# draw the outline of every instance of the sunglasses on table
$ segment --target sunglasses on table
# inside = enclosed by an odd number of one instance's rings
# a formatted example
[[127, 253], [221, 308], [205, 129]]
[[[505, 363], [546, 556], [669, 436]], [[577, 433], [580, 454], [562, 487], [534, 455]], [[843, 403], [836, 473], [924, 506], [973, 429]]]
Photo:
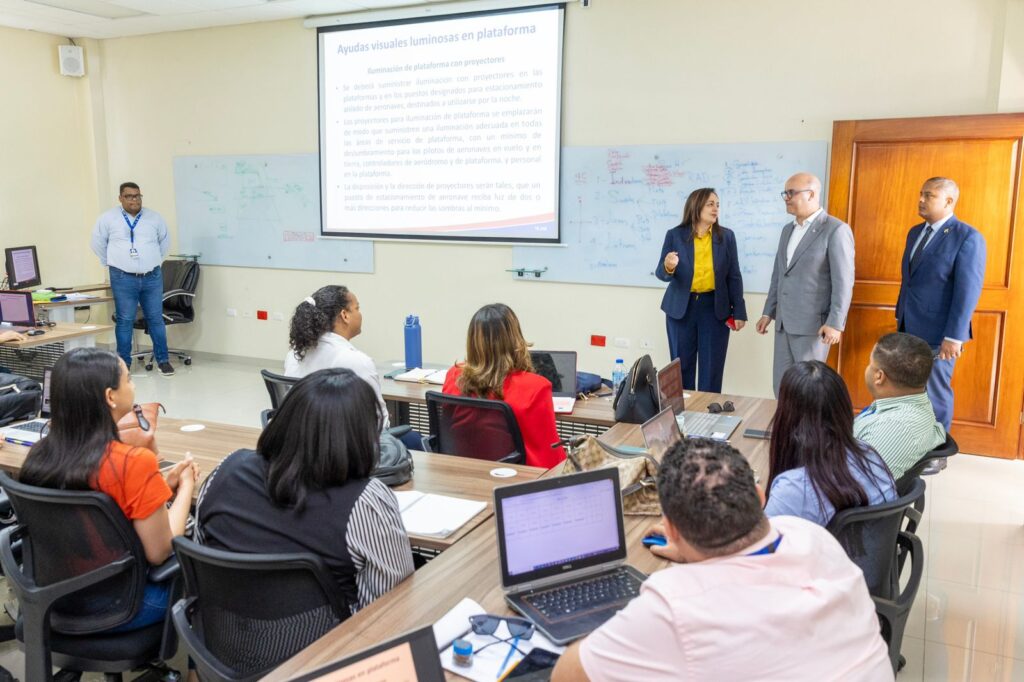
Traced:
[[735, 407], [732, 401], [725, 401], [721, 404], [714, 402], [708, 405], [708, 412], [715, 414], [723, 412], [735, 412]]
[[[529, 640], [535, 632], [534, 624], [524, 618], [499, 616], [488, 614], [481, 614], [468, 617], [473, 633], [480, 635], [488, 635], [495, 637], [495, 641], [487, 644], [475, 650], [474, 655], [495, 644], [506, 643], [512, 644], [512, 640]], [[501, 622], [505, 622], [510, 635], [508, 638], [500, 638], [494, 634]], [[527, 655], [517, 647], [513, 647], [521, 654]]]

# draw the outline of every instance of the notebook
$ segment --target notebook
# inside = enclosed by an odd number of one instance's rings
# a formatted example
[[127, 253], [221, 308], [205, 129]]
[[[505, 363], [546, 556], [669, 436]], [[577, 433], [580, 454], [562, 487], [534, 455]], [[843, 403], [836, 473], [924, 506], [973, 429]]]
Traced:
[[486, 508], [486, 502], [413, 491], [395, 491], [406, 532], [413, 535], [428, 536], [443, 538], [449, 536]]
[[39, 418], [16, 424], [9, 425], [6, 429], [4, 435], [4, 440], [16, 444], [31, 446], [46, 435], [50, 417], [50, 391], [52, 370], [46, 369], [44, 373], [42, 406]]
[[559, 413], [569, 413], [573, 411], [577, 395], [576, 383], [577, 365], [577, 353], [573, 351], [553, 351], [531, 350], [530, 354], [535, 373], [548, 379], [552, 385], [554, 412]]
[[564, 644], [587, 634], [601, 625], [635, 596], [646, 576], [624, 562], [627, 555], [618, 469], [613, 467], [496, 488], [494, 492], [495, 515], [502, 586], [508, 603], [555, 643]]
[[428, 625], [369, 648], [339, 661], [329, 664], [298, 678], [294, 678], [294, 682], [393, 682], [442, 682], [445, 678], [438, 653], [432, 627]]
[[415, 368], [394, 376], [394, 380], [421, 383], [427, 383], [439, 385], [443, 385], [448, 369], [443, 369]]
[[646, 448], [650, 454], [660, 461], [663, 454], [682, 439], [682, 434], [679, 429], [676, 418], [671, 407], [666, 407], [641, 426], [641, 432], [644, 439]]

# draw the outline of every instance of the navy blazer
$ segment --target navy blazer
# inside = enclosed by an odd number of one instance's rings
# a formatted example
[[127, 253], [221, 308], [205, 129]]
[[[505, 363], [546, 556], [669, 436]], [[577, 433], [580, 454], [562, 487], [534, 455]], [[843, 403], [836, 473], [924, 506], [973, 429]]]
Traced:
[[[679, 225], [667, 231], [655, 273], [659, 280], [669, 282], [660, 307], [671, 318], [682, 319], [687, 310], [694, 273], [694, 246], [690, 226]], [[722, 227], [721, 234], [716, 235], [712, 231], [712, 253], [715, 285], [714, 296], [715, 315], [720, 321], [732, 316], [738, 320], [747, 320], [743, 290], [742, 275], [739, 267], [735, 234], [732, 230]], [[678, 252], [679, 262], [672, 276], [666, 273], [664, 266], [665, 256], [672, 251]]]
[[911, 228], [908, 234], [902, 262], [902, 281], [896, 308], [896, 317], [899, 329], [918, 336], [933, 346], [939, 346], [945, 338], [967, 341], [972, 338], [971, 319], [982, 290], [986, 261], [986, 243], [982, 234], [971, 226], [958, 220], [954, 214], [932, 237], [913, 270], [909, 269], [911, 253], [924, 227], [924, 223]]

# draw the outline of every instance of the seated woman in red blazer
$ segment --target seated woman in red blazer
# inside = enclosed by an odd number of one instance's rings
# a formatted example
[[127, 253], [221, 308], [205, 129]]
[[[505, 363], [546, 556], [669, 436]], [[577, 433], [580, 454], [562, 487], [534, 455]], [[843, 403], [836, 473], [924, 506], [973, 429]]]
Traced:
[[563, 446], [551, 447], [560, 440], [556, 428], [552, 397], [552, 386], [549, 380], [534, 373], [528, 348], [515, 313], [505, 304], [489, 304], [477, 311], [470, 322], [467, 343], [466, 361], [454, 366], [448, 371], [443, 388], [445, 394], [502, 400], [510, 405], [518, 422], [526, 450], [525, 457], [527, 465], [551, 468], [566, 458]]

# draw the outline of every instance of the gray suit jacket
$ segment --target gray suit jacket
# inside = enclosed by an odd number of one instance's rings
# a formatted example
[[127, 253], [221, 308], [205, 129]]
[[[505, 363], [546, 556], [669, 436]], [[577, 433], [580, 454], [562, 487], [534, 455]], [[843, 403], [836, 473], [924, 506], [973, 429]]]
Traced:
[[794, 222], [788, 223], [782, 231], [763, 314], [776, 320], [777, 330], [796, 335], [816, 335], [823, 323], [839, 330], [844, 330], [854, 282], [854, 242], [851, 227], [823, 211], [813, 222], [799, 244], [789, 265], [786, 264], [787, 247], [794, 230]]

